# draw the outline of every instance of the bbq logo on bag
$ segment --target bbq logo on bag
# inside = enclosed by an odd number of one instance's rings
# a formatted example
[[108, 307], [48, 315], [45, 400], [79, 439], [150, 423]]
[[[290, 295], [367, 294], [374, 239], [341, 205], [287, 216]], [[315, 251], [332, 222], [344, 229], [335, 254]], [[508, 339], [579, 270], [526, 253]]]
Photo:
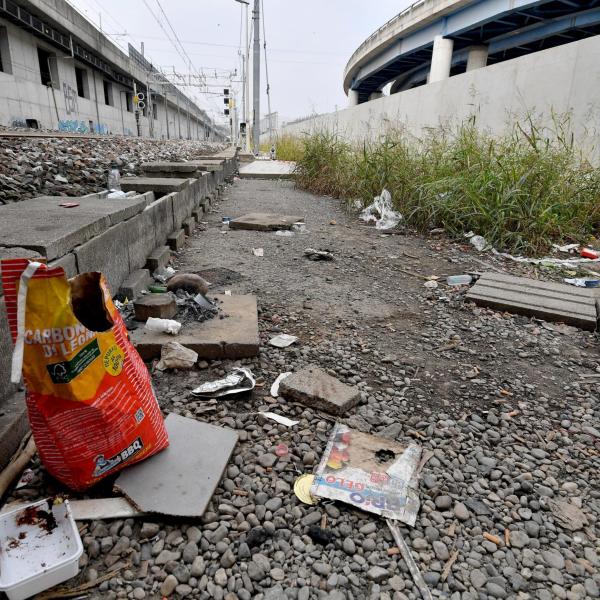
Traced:
[[18, 380], [22, 368], [30, 424], [40, 458], [49, 473], [76, 491], [86, 489], [107, 475], [154, 454], [169, 445], [163, 418], [146, 367], [129, 340], [123, 320], [113, 303], [104, 277], [99, 273], [84, 273], [68, 281], [62, 268], [54, 268], [24, 259], [8, 259], [0, 262], [8, 319], [15, 347], [12, 376]]

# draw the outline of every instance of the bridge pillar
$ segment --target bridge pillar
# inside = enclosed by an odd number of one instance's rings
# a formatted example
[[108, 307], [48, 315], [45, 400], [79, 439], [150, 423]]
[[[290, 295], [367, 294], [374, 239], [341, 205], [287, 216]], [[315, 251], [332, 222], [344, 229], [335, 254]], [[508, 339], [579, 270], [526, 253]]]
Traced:
[[349, 107], [358, 105], [359, 103], [359, 95], [358, 91], [350, 89], [348, 92], [348, 105]]
[[487, 65], [488, 51], [488, 47], [484, 45], [478, 45], [476, 46], [471, 46], [468, 50], [468, 54], [466, 70], [469, 71], [484, 67]]
[[453, 40], [445, 38], [442, 36], [435, 36], [434, 40], [431, 64], [428, 83], [431, 83], [447, 79], [450, 75], [453, 47]]

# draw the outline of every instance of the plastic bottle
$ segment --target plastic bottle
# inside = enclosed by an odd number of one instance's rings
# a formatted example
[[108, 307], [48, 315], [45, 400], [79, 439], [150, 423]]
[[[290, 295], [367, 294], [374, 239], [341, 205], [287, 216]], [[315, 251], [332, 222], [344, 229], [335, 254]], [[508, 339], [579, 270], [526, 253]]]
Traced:
[[120, 174], [117, 165], [114, 163], [112, 163], [108, 175], [107, 186], [110, 191], [121, 191], [120, 180]]
[[469, 285], [472, 281], [472, 276], [467, 274], [461, 275], [447, 276], [447, 285]]
[[587, 248], [583, 248], [580, 252], [581, 257], [591, 259], [596, 259], [600, 257], [599, 253], [591, 249]]

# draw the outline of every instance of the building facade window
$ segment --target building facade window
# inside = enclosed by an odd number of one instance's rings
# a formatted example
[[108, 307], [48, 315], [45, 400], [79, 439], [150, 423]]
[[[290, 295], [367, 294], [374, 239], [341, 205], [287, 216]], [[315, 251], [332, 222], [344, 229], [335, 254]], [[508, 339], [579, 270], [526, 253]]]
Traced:
[[90, 98], [89, 90], [88, 77], [88, 73], [86, 69], [75, 67], [75, 71], [78, 96], [84, 98]]
[[103, 81], [104, 93], [105, 104], [110, 106], [114, 106], [113, 97], [113, 88], [112, 83], [108, 82], [107, 80]]
[[8, 74], [12, 74], [12, 65], [10, 56], [10, 52], [8, 38], [8, 33], [6, 27], [0, 27], [0, 71]]
[[57, 89], [59, 83], [56, 62], [56, 55], [47, 51], [39, 47], [37, 49], [40, 73], [40, 79], [42, 84], [46, 86], [53, 86]]

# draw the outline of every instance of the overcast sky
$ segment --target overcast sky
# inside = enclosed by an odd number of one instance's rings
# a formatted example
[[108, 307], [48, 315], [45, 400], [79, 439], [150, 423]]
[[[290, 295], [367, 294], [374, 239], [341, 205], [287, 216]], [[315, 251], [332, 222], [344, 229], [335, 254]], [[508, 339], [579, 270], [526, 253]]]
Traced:
[[[347, 105], [342, 86], [342, 75], [346, 62], [358, 45], [376, 29], [408, 4], [405, 0], [263, 0], [272, 109], [285, 119], [297, 118], [315, 112], [328, 112]], [[208, 82], [217, 93], [224, 79], [215, 77], [215, 70], [240, 70], [239, 48], [242, 6], [233, 0], [70, 0], [85, 16], [98, 26], [101, 17], [102, 30], [125, 49], [129, 41], [139, 49], [141, 41], [145, 42], [145, 55], [158, 66], [184, 73], [189, 72], [184, 59], [180, 57], [152, 13], [159, 17], [164, 28], [173, 36], [160, 10], [159, 1], [195, 68], [210, 75]], [[223, 101], [221, 96], [201, 96], [196, 88], [186, 88], [186, 92], [197, 99], [201, 105], [222, 114]], [[264, 54], [261, 54], [263, 86], [261, 114], [268, 112], [265, 92]]]

